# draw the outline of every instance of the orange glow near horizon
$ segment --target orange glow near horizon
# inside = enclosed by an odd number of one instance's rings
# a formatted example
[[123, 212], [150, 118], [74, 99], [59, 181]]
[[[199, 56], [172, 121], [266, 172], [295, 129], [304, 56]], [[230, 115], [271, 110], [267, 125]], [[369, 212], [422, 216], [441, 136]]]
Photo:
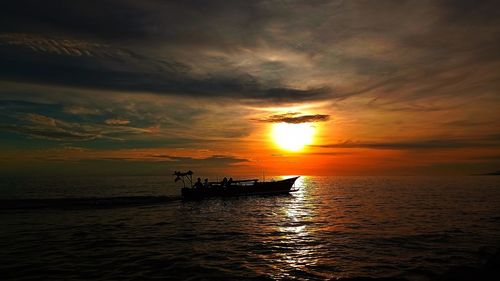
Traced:
[[294, 152], [298, 152], [302, 150], [305, 146], [313, 143], [314, 137], [316, 130], [314, 126], [309, 123], [292, 124], [286, 123], [278, 123], [273, 125], [272, 132], [272, 137], [274, 141], [281, 149]]

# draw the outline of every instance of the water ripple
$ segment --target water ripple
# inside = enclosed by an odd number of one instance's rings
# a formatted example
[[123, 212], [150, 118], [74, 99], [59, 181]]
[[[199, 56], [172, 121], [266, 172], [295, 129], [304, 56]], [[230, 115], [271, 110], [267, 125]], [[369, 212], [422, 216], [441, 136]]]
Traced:
[[[139, 179], [134, 185], [129, 178], [126, 184], [115, 184], [121, 188], [121, 196], [141, 197], [144, 204], [133, 205], [122, 199], [115, 202], [119, 208], [113, 207], [48, 208], [0, 212], [2, 225], [0, 235], [1, 260], [0, 270], [6, 280], [45, 279], [67, 279], [78, 280], [99, 279], [142, 280], [146, 279], [203, 280], [241, 279], [250, 280], [322, 280], [363, 276], [376, 277], [398, 276], [413, 279], [424, 279], [441, 273], [452, 266], [480, 264], [485, 256], [492, 255], [500, 238], [500, 192], [498, 179], [479, 177], [460, 179], [447, 178], [303, 177], [299, 183], [300, 191], [288, 196], [215, 199], [196, 202], [184, 202], [179, 200], [150, 204], [144, 199], [163, 195], [159, 192], [153, 195], [136, 191], [124, 192], [123, 187], [141, 187]], [[169, 196], [175, 196], [173, 191], [168, 191]], [[75, 196], [70, 200], [82, 200]], [[108, 193], [120, 194], [115, 190]], [[25, 200], [20, 198], [7, 200]]]

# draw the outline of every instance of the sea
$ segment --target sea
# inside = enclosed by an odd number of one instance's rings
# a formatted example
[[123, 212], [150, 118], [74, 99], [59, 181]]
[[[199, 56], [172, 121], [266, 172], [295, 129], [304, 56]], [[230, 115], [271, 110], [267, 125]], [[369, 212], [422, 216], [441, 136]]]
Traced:
[[433, 280], [455, 267], [480, 267], [500, 249], [500, 176], [418, 177], [369, 177], [343, 176], [327, 177], [303, 176], [295, 183], [299, 190], [289, 195], [218, 198], [190, 202], [181, 200], [179, 185], [174, 183], [172, 177], [0, 178], [0, 236], [0, 280], [360, 280], [364, 278], [402, 278], [406, 280]]

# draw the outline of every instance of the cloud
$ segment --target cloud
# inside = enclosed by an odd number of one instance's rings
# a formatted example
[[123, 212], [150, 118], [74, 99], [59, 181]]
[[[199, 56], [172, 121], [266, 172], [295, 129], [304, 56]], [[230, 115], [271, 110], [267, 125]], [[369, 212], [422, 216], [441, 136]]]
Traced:
[[466, 127], [464, 128], [471, 127], [477, 127], [479, 126], [493, 124], [493, 122], [476, 121], [472, 120], [464, 119], [459, 119], [461, 120], [456, 120], [442, 123], [447, 126]]
[[23, 134], [37, 138], [58, 141], [83, 141], [92, 140], [100, 137], [100, 134], [97, 132], [93, 132], [79, 131], [71, 129], [52, 126], [47, 127], [24, 125], [10, 125], [0, 124], [0, 130], [10, 131], [13, 132]]
[[[169, 164], [174, 167], [190, 169], [200, 167], [211, 167], [225, 165], [238, 165], [250, 162], [250, 160], [243, 158], [230, 155], [219, 155], [217, 154], [197, 157], [193, 156], [180, 156], [171, 154], [159, 153], [152, 153], [147, 150], [142, 151], [135, 149], [130, 150], [102, 151], [93, 150], [81, 148], [65, 147], [61, 149], [49, 150], [49, 154], [43, 156], [44, 159], [54, 161], [61, 161], [70, 160], [79, 162], [84, 161], [96, 161], [100, 160], [105, 161], [117, 161], [121, 162], [125, 161], [130, 162], [157, 162]], [[66, 155], [66, 151], [72, 151], [73, 155]]]
[[130, 124], [130, 122], [129, 120], [117, 119], [106, 119], [105, 122], [108, 125], [125, 125]]
[[58, 120], [45, 116], [38, 114], [29, 113], [23, 116], [22, 117], [22, 118], [32, 123], [47, 127], [55, 127], [59, 124], [60, 125], [68, 126], [65, 122], [61, 122]]
[[471, 160], [488, 161], [496, 161], [500, 162], [500, 154], [494, 154], [492, 155], [484, 155], [472, 157], [468, 158]]
[[355, 148], [378, 149], [407, 150], [421, 149], [425, 150], [438, 149], [452, 149], [480, 147], [500, 147], [500, 141], [496, 135], [490, 135], [485, 137], [473, 139], [469, 138], [461, 139], [441, 139], [415, 140], [403, 141], [381, 142], [375, 142], [353, 141], [350, 140], [338, 143], [319, 145], [314, 145], [315, 147], [328, 148]]
[[221, 165], [219, 164], [227, 165], [242, 164], [240, 163], [250, 162], [250, 160], [243, 158], [236, 157], [228, 155], [213, 155], [208, 157], [202, 158], [197, 158], [181, 156], [170, 156], [169, 159], [180, 162], [186, 165], [193, 164], [199, 165], [203, 167], [204, 166], [212, 164]]
[[[160, 40], [177, 44], [181, 43], [185, 45], [203, 43], [213, 45], [222, 45], [236, 33], [241, 30], [244, 34], [241, 39], [251, 42], [256, 36], [254, 32], [255, 28], [261, 28], [263, 23], [268, 20], [258, 14], [266, 11], [265, 3], [261, 1], [234, 1], [228, 2], [219, 0], [208, 3], [200, 3], [196, 1], [170, 2], [155, 2], [141, 3], [133, 1], [115, 1], [105, 0], [98, 4], [85, 1], [75, 1], [71, 4], [51, 2], [43, 3], [21, 0], [19, 3], [5, 4], [0, 14], [2, 30], [7, 30], [11, 32], [27, 31], [31, 32], [46, 28], [51, 29], [57, 34], [71, 33], [94, 36], [100, 39], [106, 38], [117, 40], [127, 38], [135, 41], [143, 40], [149, 43]], [[14, 26], [5, 27], [2, 23], [10, 23]], [[249, 29], [248, 21], [252, 21], [253, 25]], [[47, 16], [59, 14], [59, 17]], [[44, 27], [40, 27], [40, 23], [45, 23]], [[186, 36], [186, 32], [192, 34], [192, 36]], [[59, 13], [62, 9], [66, 13]]]
[[[500, 24], [497, 1], [486, 1], [470, 4], [454, 1], [407, 1], [403, 3], [380, 1], [375, 4], [362, 1], [308, 1], [278, 2], [270, 6], [268, 1], [212, 1], [201, 4], [197, 1], [167, 2], [106, 1], [98, 4], [75, 0], [70, 3], [40, 3], [36, 1], [18, 1], [4, 5], [0, 17], [0, 58], [4, 71], [0, 71], [0, 79], [25, 82], [42, 83], [106, 90], [113, 90], [236, 100], [241, 103], [257, 103], [264, 106], [270, 103], [299, 103], [312, 101], [341, 100], [357, 96], [380, 96], [383, 102], [403, 102], [438, 96], [473, 95], [471, 89], [490, 92], [498, 88], [499, 44]], [[64, 16], [56, 11], [65, 10]]]
[[42, 35], [32, 34], [14, 33], [12, 34], [0, 34], [0, 45], [4, 45], [23, 48], [28, 48], [35, 52], [42, 53], [69, 56], [104, 57], [102, 58], [108, 57], [117, 58], [121, 56], [132, 56], [126, 49], [113, 48], [108, 45], [89, 42], [84, 40], [60, 39], [41, 36]]
[[102, 137], [100, 130], [83, 126], [77, 123], [70, 123], [39, 114], [28, 113], [20, 116], [20, 119], [27, 121], [27, 124], [18, 124], [6, 125], [4, 124], [0, 125], [0, 129], [2, 129], [27, 135], [38, 138], [61, 141], [82, 141], [91, 140]]
[[330, 115], [323, 114], [305, 115], [300, 115], [300, 112], [292, 112], [290, 113], [278, 114], [259, 119], [256, 119], [260, 122], [275, 123], [287, 123], [296, 124], [303, 123], [320, 122], [324, 122], [330, 120]]
[[45, 136], [44, 131], [52, 131], [56, 128], [73, 132], [82, 130], [90, 134], [80, 138], [87, 140], [94, 140], [84, 143], [88, 147], [111, 148], [122, 148], [164, 146], [172, 147], [215, 146], [225, 141], [236, 140], [249, 135], [254, 129], [255, 125], [245, 118], [249, 110], [239, 106], [235, 106], [221, 110], [218, 104], [187, 102], [178, 99], [160, 98], [151, 95], [143, 96], [136, 96], [131, 94], [129, 98], [123, 100], [118, 96], [109, 95], [104, 97], [85, 99], [85, 93], [71, 92], [71, 99], [65, 101], [64, 96], [54, 98], [47, 103], [14, 101], [0, 101], [0, 123], [4, 132], [17, 132], [18, 134], [9, 134], [9, 139], [13, 138], [27, 142], [26, 136], [62, 142], [71, 140], [62, 136]]
[[[261, 79], [242, 70], [233, 71], [230, 67], [222, 73], [204, 74], [196, 74], [191, 65], [173, 60], [160, 59], [121, 48], [84, 41], [79, 41], [75, 43], [70, 39], [61, 39], [53, 37], [43, 37], [39, 35], [15, 34], [5, 34], [0, 36], [0, 60], [4, 66], [0, 70], [0, 78], [15, 81], [61, 85], [106, 90], [117, 90], [131, 92], [150, 92], [166, 95], [179, 95], [196, 97], [238, 99], [249, 102], [264, 101], [275, 103], [297, 103], [324, 99], [332, 90], [328, 87], [322, 86], [301, 88], [288, 86], [278, 81], [270, 84]], [[86, 53], [86, 55], [76, 55], [77, 51]]]
[[123, 136], [150, 134], [157, 134], [160, 127], [156, 126], [141, 128], [128, 126], [128, 120], [108, 119], [106, 125], [91, 123], [87, 123], [69, 122], [35, 113], [19, 113], [17, 119], [17, 123], [7, 124], [0, 124], [0, 130], [13, 132], [37, 138], [55, 141], [86, 141], [100, 139], [123, 140]]
[[99, 115], [102, 113], [101, 110], [100, 110], [96, 108], [92, 108], [76, 105], [72, 105], [64, 107], [64, 112], [76, 115]]

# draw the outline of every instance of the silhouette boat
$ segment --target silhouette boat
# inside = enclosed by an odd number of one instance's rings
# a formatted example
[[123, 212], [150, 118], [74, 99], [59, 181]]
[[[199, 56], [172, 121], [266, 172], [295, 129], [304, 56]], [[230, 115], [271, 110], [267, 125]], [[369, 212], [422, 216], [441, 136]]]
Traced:
[[237, 196], [260, 195], [270, 195], [287, 194], [298, 190], [298, 188], [293, 188], [295, 181], [300, 177], [298, 176], [276, 181], [261, 182], [257, 179], [249, 179], [224, 182], [208, 182], [202, 187], [197, 187], [193, 186], [192, 176], [193, 172], [189, 171], [185, 173], [177, 172], [173, 173], [176, 177], [175, 181], [182, 180], [184, 186], [181, 190], [182, 197], [189, 200], [196, 199], [200, 199], [212, 197], [228, 197]]

